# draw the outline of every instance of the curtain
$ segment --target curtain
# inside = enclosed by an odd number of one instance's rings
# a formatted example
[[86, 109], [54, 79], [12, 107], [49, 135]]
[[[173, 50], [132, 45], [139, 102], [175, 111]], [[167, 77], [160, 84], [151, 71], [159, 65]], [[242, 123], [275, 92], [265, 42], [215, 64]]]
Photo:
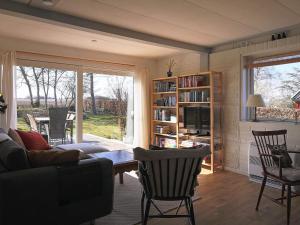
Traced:
[[139, 68], [137, 67], [135, 71], [134, 82], [134, 138], [133, 145], [136, 147], [142, 147], [148, 149], [150, 140], [150, 114], [149, 116], [150, 108], [149, 110], [150, 104], [150, 77], [149, 70], [143, 67]]
[[5, 129], [6, 130], [9, 128], [16, 128], [16, 122], [17, 118], [16, 109], [16, 103], [15, 82], [15, 52], [8, 52], [1, 54], [1, 60], [0, 81], [0, 91], [4, 97], [6, 103], [8, 107], [7, 108], [5, 113], [0, 115], [0, 127]]

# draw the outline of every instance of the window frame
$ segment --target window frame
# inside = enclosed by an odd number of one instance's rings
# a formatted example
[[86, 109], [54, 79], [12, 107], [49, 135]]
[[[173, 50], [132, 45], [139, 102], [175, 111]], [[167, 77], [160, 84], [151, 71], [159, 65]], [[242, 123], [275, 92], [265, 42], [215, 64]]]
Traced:
[[[260, 67], [272, 66], [288, 64], [293, 63], [300, 63], [300, 51], [295, 51], [291, 52], [266, 56], [262, 57], [246, 57], [247, 61], [246, 65], [244, 66], [244, 70], [242, 74], [242, 79], [241, 84], [242, 88], [241, 111], [241, 118], [245, 121], [249, 121], [253, 120], [254, 116], [254, 109], [246, 107], [246, 103], [249, 95], [254, 93], [254, 69]], [[288, 122], [293, 123], [296, 121], [288, 119], [284, 120], [274, 118], [266, 120], [261, 121], [268, 122]]]
[[[128, 75], [133, 77], [133, 87], [135, 84], [135, 72], [136, 66], [134, 65], [117, 63], [101, 61], [91, 60], [59, 56], [47, 55], [35, 53], [21, 52], [16, 52], [16, 66], [22, 66], [47, 67], [53, 69], [70, 70], [76, 72], [76, 118], [83, 118], [83, 74], [86, 72], [90, 72], [102, 74], [124, 76], [128, 76]], [[76, 133], [75, 143], [81, 143], [83, 139], [83, 119], [75, 119]]]

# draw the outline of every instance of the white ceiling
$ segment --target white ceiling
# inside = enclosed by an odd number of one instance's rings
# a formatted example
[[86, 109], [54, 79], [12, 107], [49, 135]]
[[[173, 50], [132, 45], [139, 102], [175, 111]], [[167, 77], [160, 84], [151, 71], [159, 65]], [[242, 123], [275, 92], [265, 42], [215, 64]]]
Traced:
[[[18, 38], [33, 41], [71, 47], [96, 51], [106, 52], [139, 57], [154, 58], [179, 53], [179, 50], [147, 44], [109, 36], [87, 32], [60, 26], [17, 17], [12, 17], [14, 16], [0, 14], [0, 36]], [[96, 42], [91, 41], [96, 39]]]
[[[48, 9], [92, 20], [138, 31], [184, 42], [206, 46], [210, 47], [235, 40], [257, 35], [266, 32], [282, 29], [300, 24], [300, 0], [54, 0], [54, 6], [46, 7]], [[40, 0], [16, 0], [37, 7], [45, 7]], [[150, 57], [156, 56], [157, 52], [161, 50], [160, 47], [150, 45], [141, 51], [150, 51], [150, 47], [155, 53], [149, 53]], [[161, 53], [162, 55], [171, 53], [177, 50], [171, 49], [165, 49]], [[141, 43], [136, 43], [136, 47], [140, 47]], [[105, 38], [107, 42], [113, 40]], [[85, 34], [86, 38], [90, 34]], [[57, 38], [56, 41], [61, 42]], [[131, 43], [133, 48], [134, 43]]]

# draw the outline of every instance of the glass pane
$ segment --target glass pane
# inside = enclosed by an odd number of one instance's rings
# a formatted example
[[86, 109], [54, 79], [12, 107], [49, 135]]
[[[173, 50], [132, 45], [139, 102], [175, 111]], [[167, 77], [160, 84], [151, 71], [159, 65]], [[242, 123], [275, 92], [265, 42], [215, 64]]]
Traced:
[[254, 68], [254, 94], [261, 94], [267, 107], [258, 108], [257, 114], [258, 118], [269, 120], [293, 120], [297, 119], [299, 113], [300, 105], [300, 63], [292, 63], [288, 64], [262, 67]]
[[[72, 142], [71, 133], [74, 137], [75, 129], [74, 124], [75, 126], [76, 85], [76, 72], [50, 68], [17, 66], [17, 77], [16, 81], [17, 93], [17, 116], [18, 120], [17, 125], [18, 129], [23, 130], [33, 130], [41, 133], [48, 138], [50, 143], [55, 145], [56, 144]], [[63, 125], [56, 129], [53, 128], [57, 123], [61, 124], [63, 121]], [[59, 115], [63, 115], [66, 114], [66, 118], [61, 119]], [[61, 112], [56, 108], [65, 108]], [[49, 108], [52, 113], [49, 116]]]
[[83, 142], [97, 142], [102, 144], [111, 150], [126, 149], [130, 149], [133, 141], [133, 76], [122, 76], [91, 73], [83, 73], [84, 90], [83, 109], [84, 110], [83, 125]]

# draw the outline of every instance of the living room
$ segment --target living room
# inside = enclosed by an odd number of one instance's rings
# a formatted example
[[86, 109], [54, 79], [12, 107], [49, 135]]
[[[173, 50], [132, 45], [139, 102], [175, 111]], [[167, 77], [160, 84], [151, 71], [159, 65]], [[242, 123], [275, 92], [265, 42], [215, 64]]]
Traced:
[[[300, 184], [299, 155], [300, 82], [300, 3], [296, 0], [232, 0], [228, 1], [186, 0], [163, 1], [111, 0], [1, 0], [0, 5], [0, 40], [1, 68], [0, 127], [4, 129], [0, 139], [0, 224], [95, 224], [100, 225], [147, 224], [299, 224], [300, 201], [295, 197]], [[172, 181], [192, 191], [177, 202], [160, 200], [174, 200], [168, 194]], [[160, 163], [170, 160], [166, 167], [154, 163], [153, 177], [144, 170], [150, 157], [162, 157]], [[9, 141], [17, 143], [19, 153], [26, 162], [19, 166], [9, 151]], [[195, 167], [196, 161], [190, 160], [197, 156], [202, 162], [201, 174]], [[291, 154], [276, 153], [272, 147], [284, 148]], [[166, 191], [169, 197], [157, 197], [159, 192], [156, 188]], [[25, 201], [32, 201], [32, 209], [26, 207]], [[160, 150], [143, 152], [140, 148]], [[165, 172], [157, 173], [168, 168], [168, 174], [164, 180]], [[96, 175], [103, 176], [100, 181], [93, 179]], [[172, 170], [176, 173], [174, 181], [171, 175]], [[272, 202], [266, 194], [276, 198]], [[269, 167], [277, 169], [270, 173]], [[47, 196], [43, 195], [48, 191], [52, 193]], [[174, 157], [179, 160], [172, 164]], [[184, 218], [171, 218], [179, 215]], [[177, 148], [182, 152], [174, 153]], [[188, 161], [179, 161], [185, 157]], [[22, 208], [27, 208], [22, 214]]]

